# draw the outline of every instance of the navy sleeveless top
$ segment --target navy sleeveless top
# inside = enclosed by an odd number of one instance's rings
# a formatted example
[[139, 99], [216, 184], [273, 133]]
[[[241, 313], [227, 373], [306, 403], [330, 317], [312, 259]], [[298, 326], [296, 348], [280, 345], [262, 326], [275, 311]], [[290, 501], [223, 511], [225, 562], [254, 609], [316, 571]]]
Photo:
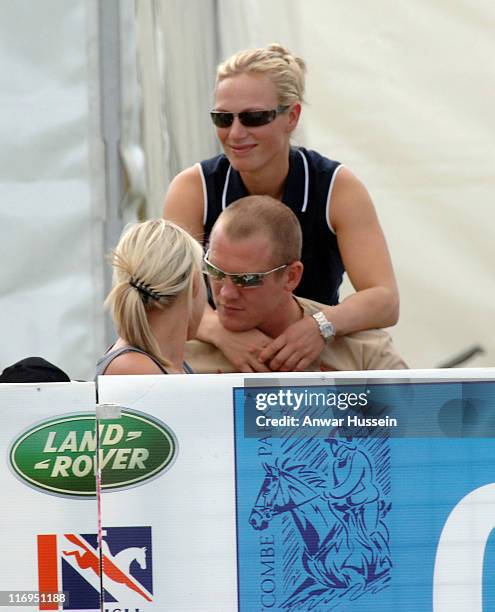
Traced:
[[[290, 149], [289, 169], [282, 200], [297, 216], [301, 225], [303, 238], [302, 259], [304, 270], [301, 282], [295, 291], [296, 295], [331, 305], [337, 304], [339, 300], [339, 290], [342, 280], [344, 269], [335, 234], [329, 227], [327, 219], [327, 204], [335, 176], [340, 163], [326, 158], [313, 151], [300, 147]], [[204, 181], [205, 210], [204, 223], [205, 236], [203, 244], [207, 245], [213, 225], [224, 208], [236, 200], [249, 195], [239, 173], [231, 165], [224, 154], [202, 161], [200, 165]]]

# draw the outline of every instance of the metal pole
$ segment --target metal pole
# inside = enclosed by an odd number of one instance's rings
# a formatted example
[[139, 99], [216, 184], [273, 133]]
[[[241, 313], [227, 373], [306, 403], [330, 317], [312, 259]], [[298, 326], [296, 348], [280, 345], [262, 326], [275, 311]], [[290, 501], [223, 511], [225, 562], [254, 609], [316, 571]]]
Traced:
[[[123, 224], [121, 205], [124, 193], [124, 175], [120, 155], [122, 104], [121, 103], [120, 38], [120, 23], [119, 0], [99, 0], [98, 8], [99, 18], [99, 43], [100, 83], [101, 126], [104, 151], [106, 188], [105, 209], [104, 240], [104, 250], [107, 254], [116, 244], [121, 233]], [[105, 324], [105, 338], [108, 346], [114, 339], [114, 331], [110, 318], [106, 315]], [[111, 273], [110, 266], [105, 266], [105, 295], [109, 291], [111, 284]]]

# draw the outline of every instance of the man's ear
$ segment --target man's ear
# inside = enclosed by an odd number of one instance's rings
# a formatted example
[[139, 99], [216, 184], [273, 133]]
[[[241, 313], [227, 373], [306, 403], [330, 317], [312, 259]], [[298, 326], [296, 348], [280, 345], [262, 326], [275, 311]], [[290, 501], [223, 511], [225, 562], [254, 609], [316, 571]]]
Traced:
[[296, 289], [300, 282], [302, 275], [304, 267], [301, 261], [296, 261], [288, 265], [287, 272], [287, 280], [285, 286], [286, 290], [292, 293]]

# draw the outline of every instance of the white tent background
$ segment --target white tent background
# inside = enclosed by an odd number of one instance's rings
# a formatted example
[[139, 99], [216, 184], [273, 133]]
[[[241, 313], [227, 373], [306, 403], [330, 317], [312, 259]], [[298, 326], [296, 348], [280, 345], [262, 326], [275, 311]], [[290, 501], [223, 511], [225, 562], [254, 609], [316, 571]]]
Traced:
[[238, 49], [278, 41], [306, 59], [308, 65], [307, 102], [295, 141], [344, 162], [363, 180], [372, 195], [389, 243], [401, 291], [401, 320], [392, 332], [398, 347], [412, 367], [432, 367], [476, 344], [485, 349], [466, 365], [495, 365], [495, 276], [494, 272], [495, 116], [493, 108], [495, 85], [495, 6], [491, 0], [393, 2], [389, 0], [353, 3], [342, 0], [93, 0], [0, 1], [0, 132], [3, 140], [0, 155], [0, 370], [22, 357], [39, 354], [60, 366], [74, 378], [91, 379], [96, 359], [113, 337], [101, 307], [109, 280], [105, 255], [115, 243], [124, 222], [134, 218], [159, 216], [168, 182], [179, 170], [219, 151], [209, 119], [216, 62]]

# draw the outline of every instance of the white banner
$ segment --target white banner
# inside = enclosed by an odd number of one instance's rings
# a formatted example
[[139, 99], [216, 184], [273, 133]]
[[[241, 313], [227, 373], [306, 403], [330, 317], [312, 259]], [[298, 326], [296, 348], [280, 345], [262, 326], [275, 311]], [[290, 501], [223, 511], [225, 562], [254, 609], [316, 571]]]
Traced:
[[[117, 612], [123, 605], [140, 611], [153, 609], [195, 612], [250, 612], [254, 610], [322, 611], [351, 609], [355, 612], [375, 610], [482, 612], [481, 602], [495, 601], [495, 583], [476, 560], [495, 553], [495, 545], [487, 536], [494, 525], [478, 512], [476, 500], [487, 498], [484, 487], [494, 479], [495, 461], [493, 453], [495, 386], [492, 370], [452, 370], [373, 373], [311, 374], [272, 376], [102, 377], [99, 384], [100, 401], [120, 404], [120, 419], [106, 421], [107, 430], [113, 429], [102, 449], [104, 459], [114, 450], [103, 471], [102, 519], [108, 571], [104, 563], [103, 581], [114, 602], [106, 600], [105, 612]], [[115, 585], [115, 564], [130, 579], [123, 589]], [[153, 444], [145, 428], [162, 430]], [[134, 477], [135, 488], [112, 491]], [[311, 404], [320, 396], [326, 403], [322, 407]], [[117, 472], [130, 469], [125, 479]], [[117, 461], [117, 447], [125, 453]], [[453, 562], [461, 552], [462, 564]], [[476, 533], [469, 526], [479, 521]]]
[[[153, 572], [151, 602], [146, 601], [147, 592], [132, 593], [129, 588], [119, 589], [105, 571], [103, 577], [106, 590], [115, 597], [121, 606], [137, 607], [141, 610], [172, 610], [176, 612], [231, 612], [237, 608], [237, 578], [235, 523], [235, 475], [232, 394], [232, 387], [244, 384], [242, 376], [196, 376], [178, 376], [156, 377], [99, 377], [100, 403], [112, 402], [144, 415], [145, 420], [156, 418], [173, 437], [174, 451], [170, 463], [159, 476], [141, 485], [119, 491], [106, 491], [105, 486], [115, 470], [109, 462], [103, 471], [102, 523], [105, 528], [123, 527], [134, 537], [133, 528], [149, 529], [148, 534], [143, 531], [142, 538], [151, 536], [152, 548], [147, 549], [146, 562]], [[128, 445], [150, 449], [150, 461], [163, 445], [160, 436], [155, 443], [144, 435]], [[129, 431], [144, 429], [134, 425], [125, 428], [129, 439]], [[101, 444], [104, 453], [113, 446]], [[115, 608], [106, 605], [109, 612]]]
[[[2, 472], [4, 554], [0, 563], [0, 603], [11, 609], [122, 612], [170, 611], [177, 612], [328, 611], [481, 612], [495, 605], [495, 581], [489, 569], [495, 560], [494, 517], [490, 509], [495, 491], [495, 371], [477, 370], [318, 373], [274, 375], [108, 376], [100, 377], [96, 427], [93, 383], [0, 385], [0, 408], [8, 416], [0, 433], [0, 447], [5, 460]], [[100, 499], [96, 498], [98, 466], [101, 471]]]
[[[64, 550], [69, 543], [63, 534], [97, 533], [97, 506], [93, 483], [93, 495], [87, 498], [68, 494], [68, 486], [64, 492], [55, 484], [72, 479], [73, 470], [69, 464], [71, 456], [76, 457], [75, 436], [59, 438], [53, 435], [55, 427], [47, 424], [69, 418], [74, 415], [88, 419], [90, 432], [94, 428], [95, 392], [94, 383], [47, 383], [43, 384], [0, 384], [0, 409], [3, 419], [0, 435], [0, 447], [3, 458], [3, 467], [0, 473], [2, 493], [2, 546], [4, 553], [0, 557], [0, 581], [1, 603], [9, 610], [61, 610], [54, 597], [47, 596], [45, 606], [35, 605], [19, 608], [15, 605], [27, 600], [28, 593], [40, 593], [44, 587], [52, 593], [62, 591]], [[79, 460], [79, 470], [85, 460], [92, 464], [95, 452], [90, 445], [82, 455], [87, 457]]]

